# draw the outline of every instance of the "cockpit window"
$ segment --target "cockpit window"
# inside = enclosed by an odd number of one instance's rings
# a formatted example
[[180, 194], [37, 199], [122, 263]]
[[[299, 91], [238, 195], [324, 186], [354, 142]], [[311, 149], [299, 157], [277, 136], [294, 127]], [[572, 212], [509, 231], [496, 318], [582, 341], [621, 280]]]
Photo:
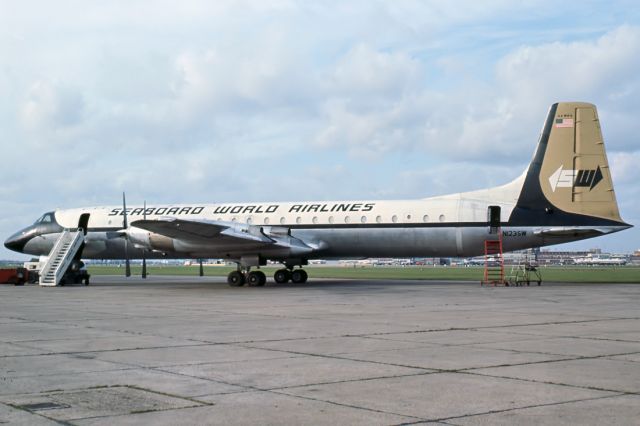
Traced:
[[43, 216], [38, 219], [35, 223], [51, 223], [54, 221], [53, 217], [53, 213], [45, 213]]

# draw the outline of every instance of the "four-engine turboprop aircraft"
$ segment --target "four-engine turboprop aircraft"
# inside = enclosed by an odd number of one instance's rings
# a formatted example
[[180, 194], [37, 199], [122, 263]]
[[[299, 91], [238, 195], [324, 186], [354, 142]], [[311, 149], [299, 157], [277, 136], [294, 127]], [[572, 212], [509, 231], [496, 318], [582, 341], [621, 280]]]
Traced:
[[483, 190], [416, 200], [390, 201], [369, 200], [340, 202], [310, 202], [166, 205], [126, 207], [94, 207], [58, 210], [45, 214], [33, 224], [7, 239], [4, 246], [14, 251], [36, 255], [48, 255], [64, 228], [81, 228], [86, 232], [82, 259], [114, 259], [150, 257], [181, 258], [224, 258], [237, 263], [239, 269], [228, 276], [230, 285], [263, 285], [267, 277], [259, 270], [249, 271], [272, 259], [285, 265], [273, 275], [276, 282], [306, 282], [307, 274], [301, 267], [311, 259], [383, 257], [474, 257], [484, 252], [484, 240], [497, 239], [500, 231], [505, 251], [563, 243], [616, 232], [631, 227], [620, 218], [596, 108], [593, 104], [570, 102], [551, 105], [532, 162], [522, 175], [506, 185]]

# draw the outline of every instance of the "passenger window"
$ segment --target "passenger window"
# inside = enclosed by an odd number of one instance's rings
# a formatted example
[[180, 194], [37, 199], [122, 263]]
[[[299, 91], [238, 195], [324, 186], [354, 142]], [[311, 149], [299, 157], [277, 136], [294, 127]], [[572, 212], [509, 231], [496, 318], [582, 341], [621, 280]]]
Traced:
[[376, 222], [378, 223], [381, 223], [382, 221], [382, 217], [378, 215], [376, 218]]
[[314, 216], [312, 220], [313, 224], [317, 224], [318, 222], [318, 218]]
[[285, 217], [281, 217], [280, 220], [280, 224], [284, 225], [286, 221]]
[[424, 215], [423, 218], [423, 222], [425, 222], [425, 223], [429, 221], [429, 217], [428, 215]]
[[397, 223], [398, 219], [397, 215], [393, 215], [392, 217], [392, 221], [393, 223]]
[[362, 216], [361, 219], [361, 223], [366, 223], [367, 219], [366, 216]]
[[350, 222], [350, 218], [349, 216], [345, 216], [344, 221], [345, 223], [349, 223]]
[[301, 217], [297, 217], [296, 219], [296, 223], [299, 224], [302, 222]]
[[442, 222], [446, 221], [445, 220], [445, 215], [441, 214], [439, 217], [439, 221]]
[[328, 220], [330, 224], [333, 224], [334, 222], [334, 218], [333, 216], [329, 216]]
[[250, 217], [249, 217], [246, 219], [246, 223], [249, 224], [253, 223], [252, 222], [252, 218]]
[[406, 216], [407, 220], [411, 220], [411, 217], [413, 217], [409, 214]]
[[269, 224], [269, 217], [265, 217], [264, 220], [264, 224]]

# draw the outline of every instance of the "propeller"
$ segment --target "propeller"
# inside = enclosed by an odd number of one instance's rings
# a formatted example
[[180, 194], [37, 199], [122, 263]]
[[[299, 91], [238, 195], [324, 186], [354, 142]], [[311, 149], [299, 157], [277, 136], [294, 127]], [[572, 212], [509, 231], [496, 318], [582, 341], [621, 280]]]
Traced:
[[126, 205], [126, 201], [125, 192], [123, 192], [123, 227], [125, 231], [125, 243], [124, 249], [125, 255], [125, 277], [131, 277], [130, 261], [128, 252], [129, 238], [127, 233], [128, 229], [128, 225]]
[[[125, 240], [125, 245], [124, 249], [125, 255], [125, 274], [127, 277], [131, 277], [131, 271], [129, 253], [129, 244], [130, 240], [128, 219], [126, 205], [126, 199], [125, 192], [123, 192], [123, 225], [124, 231], [123, 236]], [[142, 253], [142, 278], [146, 278], [147, 276], [146, 250], [143, 246], [141, 249]], [[146, 221], [146, 199], [144, 202], [143, 217]]]

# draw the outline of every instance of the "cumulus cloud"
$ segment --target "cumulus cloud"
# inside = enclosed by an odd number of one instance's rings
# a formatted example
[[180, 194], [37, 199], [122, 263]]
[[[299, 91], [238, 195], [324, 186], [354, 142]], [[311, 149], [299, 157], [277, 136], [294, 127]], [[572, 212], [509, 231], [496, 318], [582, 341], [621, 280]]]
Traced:
[[373, 49], [370, 45], [358, 44], [351, 49], [341, 58], [337, 62], [331, 71], [329, 77], [329, 90], [336, 96], [351, 98], [355, 103], [382, 97], [394, 99], [405, 95], [408, 90], [415, 89], [417, 81], [423, 76], [424, 72], [419, 62], [404, 52], [385, 52]]
[[58, 86], [46, 80], [38, 80], [32, 84], [27, 93], [26, 98], [21, 108], [21, 118], [24, 125], [28, 130], [35, 130], [44, 128], [48, 130], [54, 130], [58, 128], [64, 128], [79, 124], [82, 118], [84, 110], [84, 102], [80, 93], [71, 89]]
[[640, 151], [635, 151], [633, 152], [613, 152], [608, 154], [608, 157], [610, 164], [612, 176], [614, 183], [636, 183], [640, 181], [640, 169], [638, 166], [640, 163]]

